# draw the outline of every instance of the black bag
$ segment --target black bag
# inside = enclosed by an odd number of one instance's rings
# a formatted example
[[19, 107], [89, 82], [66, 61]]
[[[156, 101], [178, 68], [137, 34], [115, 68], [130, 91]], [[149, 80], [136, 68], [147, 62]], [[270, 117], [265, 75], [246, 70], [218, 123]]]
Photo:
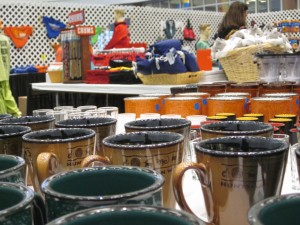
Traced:
[[124, 70], [122, 71], [110, 72], [109, 76], [110, 84], [140, 84], [142, 83], [140, 79], [135, 76], [133, 71], [129, 70], [129, 71]]

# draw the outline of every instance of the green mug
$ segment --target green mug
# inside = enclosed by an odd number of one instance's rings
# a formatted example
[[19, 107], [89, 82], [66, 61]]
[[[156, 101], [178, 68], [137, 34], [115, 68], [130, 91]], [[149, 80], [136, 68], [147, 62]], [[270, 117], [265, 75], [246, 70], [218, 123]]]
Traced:
[[299, 217], [300, 199], [300, 194], [287, 194], [289, 195], [276, 196], [265, 199], [257, 203], [251, 207], [248, 213], [248, 220], [251, 225], [292, 225], [299, 224], [300, 216]]
[[25, 160], [19, 156], [7, 155], [0, 154], [0, 182], [9, 182], [14, 183], [25, 184]]
[[202, 221], [191, 215], [182, 211], [178, 211], [173, 209], [168, 209], [155, 206], [126, 205], [125, 205], [114, 205], [100, 208], [96, 208], [84, 210], [64, 216], [49, 223], [48, 225], [96, 225], [94, 224], [109, 225], [115, 224], [122, 225], [141, 225], [139, 224], [148, 225], [206, 225]]
[[162, 188], [164, 181], [164, 179], [162, 175], [152, 170], [144, 168], [119, 166], [105, 166], [103, 167], [93, 167], [74, 170], [57, 174], [46, 179], [41, 186], [42, 191], [45, 195], [45, 199], [47, 216], [48, 221], [50, 221], [64, 215], [83, 209], [106, 205], [119, 204], [128, 204], [151, 205], [162, 206]]
[[3, 225], [42, 225], [46, 223], [45, 216], [45, 210], [43, 202], [39, 196], [35, 194], [30, 188], [23, 185], [11, 183], [4, 182], [0, 182], [0, 224]]

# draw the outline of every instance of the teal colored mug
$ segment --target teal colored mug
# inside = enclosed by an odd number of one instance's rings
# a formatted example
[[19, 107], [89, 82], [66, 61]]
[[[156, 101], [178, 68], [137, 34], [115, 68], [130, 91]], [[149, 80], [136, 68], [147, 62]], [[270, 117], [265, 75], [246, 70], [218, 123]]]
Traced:
[[0, 182], [9, 182], [14, 183], [25, 184], [25, 160], [22, 158], [17, 156], [9, 155], [4, 155], [0, 154]]
[[257, 203], [251, 207], [248, 214], [248, 218], [250, 225], [294, 225], [299, 224], [300, 218], [299, 210], [300, 208], [300, 194], [290, 194], [288, 195], [276, 196], [265, 199]]
[[46, 223], [45, 218], [45, 210], [43, 202], [39, 196], [35, 194], [30, 188], [23, 185], [11, 183], [4, 182], [0, 182], [0, 225], [43, 225]]
[[97, 208], [85, 210], [74, 213], [67, 215], [49, 223], [48, 225], [94, 225], [98, 224], [105, 225], [112, 225], [116, 224], [121, 225], [185, 225], [204, 225], [206, 224], [195, 217], [187, 213], [180, 211], [158, 207], [152, 206], [128, 205], [115, 205], [101, 208]]
[[47, 216], [48, 221], [50, 221], [64, 215], [80, 210], [100, 206], [116, 204], [128, 204], [151, 205], [162, 206], [162, 188], [164, 181], [164, 179], [162, 175], [150, 169], [134, 167], [112, 166], [108, 166], [106, 167], [94, 167], [74, 170], [57, 174], [45, 180], [41, 186], [42, 191], [45, 195], [45, 199]]

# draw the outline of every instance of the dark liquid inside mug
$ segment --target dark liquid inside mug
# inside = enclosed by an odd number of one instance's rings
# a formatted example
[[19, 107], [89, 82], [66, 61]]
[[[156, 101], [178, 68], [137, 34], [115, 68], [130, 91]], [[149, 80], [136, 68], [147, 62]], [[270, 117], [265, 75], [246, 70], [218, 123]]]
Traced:
[[112, 118], [103, 118], [99, 117], [97, 118], [88, 118], [72, 119], [64, 120], [60, 121], [55, 124], [56, 125], [64, 127], [84, 127], [102, 125], [107, 125], [116, 123], [116, 120]]

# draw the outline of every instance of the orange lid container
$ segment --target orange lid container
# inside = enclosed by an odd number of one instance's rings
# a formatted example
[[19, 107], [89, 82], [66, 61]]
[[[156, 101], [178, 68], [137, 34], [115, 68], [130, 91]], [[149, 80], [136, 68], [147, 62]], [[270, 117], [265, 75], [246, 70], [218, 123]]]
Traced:
[[203, 112], [201, 112], [202, 105], [201, 98], [193, 97], [172, 97], [170, 98], [166, 98], [165, 101], [165, 113], [168, 114], [179, 114], [184, 118], [185, 118], [190, 115], [199, 115]]
[[125, 113], [134, 113], [136, 114], [136, 118], [139, 118], [141, 113], [160, 113], [160, 109], [161, 99], [158, 97], [129, 97], [124, 99], [125, 103]]

